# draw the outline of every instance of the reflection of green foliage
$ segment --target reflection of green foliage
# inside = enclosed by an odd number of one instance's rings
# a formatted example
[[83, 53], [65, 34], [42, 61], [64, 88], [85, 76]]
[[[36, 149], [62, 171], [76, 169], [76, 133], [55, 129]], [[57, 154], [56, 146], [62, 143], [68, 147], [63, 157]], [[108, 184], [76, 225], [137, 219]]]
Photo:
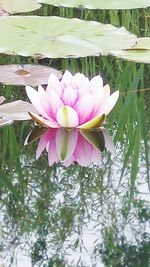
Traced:
[[102, 256], [104, 262], [106, 266], [118, 267], [122, 266], [135, 267], [135, 266], [139, 267], [144, 266], [142, 267], [147, 267], [149, 266], [150, 254], [150, 249], [149, 251], [150, 246], [150, 242], [148, 241], [143, 241], [136, 245], [131, 245], [126, 243], [126, 241], [123, 236], [122, 236], [119, 241], [118, 239], [114, 237], [114, 230], [112, 229], [108, 229], [105, 234], [106, 234], [105, 237], [103, 247], [99, 251]]
[[38, 239], [35, 243], [32, 249], [31, 255], [32, 261], [33, 264], [42, 260], [44, 256], [44, 254], [46, 250], [46, 243], [44, 239], [42, 239], [38, 238]]
[[138, 211], [138, 216], [140, 221], [142, 222], [150, 220], [150, 209], [147, 209], [144, 204], [145, 204], [144, 202], [146, 201], [142, 200], [137, 200], [139, 201], [134, 201], [134, 206]]
[[[80, 71], [91, 77], [101, 72], [102, 76], [111, 87], [120, 90], [120, 98], [114, 110], [107, 118], [109, 130], [117, 146], [116, 156], [112, 157], [105, 151], [103, 155], [103, 168], [82, 168], [76, 164], [67, 169], [58, 164], [48, 168], [46, 152], [35, 162], [36, 142], [27, 147], [22, 146], [26, 136], [31, 129], [31, 123], [22, 123], [0, 129], [0, 197], [2, 221], [2, 240], [0, 246], [2, 252], [12, 244], [15, 238], [20, 241], [15, 246], [28, 243], [33, 265], [44, 267], [75, 267], [66, 262], [65, 255], [66, 251], [62, 253], [62, 248], [66, 240], [73, 234], [78, 235], [70, 246], [74, 249], [83, 249], [82, 238], [82, 232], [88, 221], [96, 221], [96, 227], [100, 228], [92, 258], [101, 256], [105, 267], [148, 267], [149, 247], [148, 234], [142, 230], [150, 218], [149, 214], [148, 201], [139, 199], [145, 194], [140, 194], [137, 189], [138, 179], [142, 177], [142, 181], [146, 186], [149, 181], [148, 132], [149, 101], [146, 93], [137, 90], [149, 87], [150, 69], [148, 65], [125, 62], [107, 57], [93, 57], [78, 59], [37, 60], [30, 58], [24, 58], [5, 56], [1, 56], [1, 63], [41, 63], [53, 66], [63, 70], [68, 69], [74, 73]], [[123, 25], [138, 35], [149, 35], [147, 10], [133, 11], [96, 11], [76, 10], [64, 8], [56, 8], [44, 6], [38, 12], [47, 15], [59, 15], [68, 17], [77, 16], [90, 20], [96, 20], [107, 23], [111, 23], [117, 26]], [[27, 99], [23, 89], [10, 86], [0, 86], [1, 93], [10, 100], [18, 98]], [[123, 231], [127, 224], [132, 225], [137, 242], [128, 241]], [[63, 201], [56, 201], [56, 197], [60, 192], [63, 196]], [[121, 177], [119, 186], [112, 184]], [[30, 238], [33, 234], [35, 239], [30, 244]], [[136, 226], [140, 229], [140, 233], [136, 230]], [[48, 251], [52, 252], [49, 257]], [[100, 232], [103, 238], [99, 237]], [[130, 93], [130, 89], [135, 91]]]
[[[150, 252], [149, 250], [150, 246], [150, 242], [142, 242], [138, 248], [135, 246], [126, 247], [125, 245], [123, 248], [123, 250], [127, 251], [124, 257], [125, 259], [125, 266], [127, 263], [129, 267], [135, 266], [140, 267], [140, 266], [147, 267], [149, 266]], [[126, 256], [127, 254], [127, 258]]]

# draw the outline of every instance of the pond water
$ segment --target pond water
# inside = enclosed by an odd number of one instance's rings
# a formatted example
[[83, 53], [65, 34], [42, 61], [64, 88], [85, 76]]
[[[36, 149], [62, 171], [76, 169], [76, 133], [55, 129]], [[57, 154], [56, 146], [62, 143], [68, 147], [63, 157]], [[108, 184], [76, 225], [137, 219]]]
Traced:
[[[53, 67], [64, 72], [67, 68], [73, 74], [80, 71], [90, 78], [100, 73], [105, 83], [109, 83], [112, 91], [119, 90], [120, 94], [119, 99], [112, 112], [108, 116], [104, 125], [98, 130], [85, 131], [58, 129], [46, 129], [35, 127], [32, 121], [22, 121], [0, 128], [0, 204], [1, 208], [0, 217], [0, 266], [11, 267], [29, 267], [33, 266], [48, 267], [134, 267], [150, 267], [150, 209], [149, 144], [149, 116], [150, 112], [149, 87], [150, 68], [149, 64], [130, 62], [108, 56], [61, 59], [35, 59], [31, 57], [1, 55], [0, 64], [40, 64]], [[147, 24], [146, 15], [144, 20], [142, 14], [148, 14], [149, 10], [115, 11], [101, 13], [94, 11], [80, 11], [62, 8], [51, 8], [46, 5], [36, 14], [57, 15], [72, 17], [76, 16], [83, 19], [92, 19], [104, 23], [111, 23], [115, 26], [126, 26], [126, 28], [139, 36], [148, 36], [150, 32]], [[24, 86], [4, 85], [0, 84], [0, 96], [4, 96], [9, 101], [20, 99], [28, 101]], [[44, 147], [40, 147], [41, 139], [45, 143]]]

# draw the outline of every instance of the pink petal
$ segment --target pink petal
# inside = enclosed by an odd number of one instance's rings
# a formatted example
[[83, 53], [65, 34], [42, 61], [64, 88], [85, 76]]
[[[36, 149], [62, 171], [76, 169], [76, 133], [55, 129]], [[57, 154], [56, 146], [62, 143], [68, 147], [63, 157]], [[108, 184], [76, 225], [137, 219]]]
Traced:
[[[51, 120], [55, 122], [56, 120], [55, 115], [58, 109], [63, 105], [62, 102], [57, 94], [53, 89], [51, 90], [50, 95], [42, 88], [44, 87], [39, 86], [38, 89], [38, 91], [40, 99], [42, 106], [45, 111], [47, 115], [47, 117], [46, 118]], [[56, 105], [53, 104], [57, 103], [56, 104]]]
[[63, 76], [61, 80], [61, 85], [63, 88], [68, 86], [68, 84], [69, 86], [73, 78], [72, 74], [71, 74], [67, 69], [63, 75]]
[[39, 159], [40, 156], [46, 147], [46, 146], [49, 141], [49, 130], [41, 136], [38, 146], [36, 152], [36, 160]]
[[93, 98], [91, 94], [86, 94], [82, 96], [81, 96], [77, 102], [74, 107], [77, 112], [77, 113], [79, 117], [79, 124], [81, 124], [89, 120], [94, 108]]
[[94, 109], [93, 116], [96, 116], [100, 114], [101, 110], [102, 107], [104, 102], [110, 97], [110, 88], [108, 84], [106, 85], [102, 88], [103, 89], [93, 95], [94, 103]]
[[42, 86], [38, 86], [38, 92], [40, 100], [42, 107], [46, 114], [45, 118], [49, 119], [50, 117], [51, 119], [50, 112], [51, 109], [50, 106], [49, 96], [43, 88]]
[[63, 106], [64, 106], [63, 102], [62, 101], [55, 91], [55, 90], [52, 89], [50, 93], [50, 97], [49, 99], [51, 111], [50, 115], [55, 121], [56, 119], [56, 115], [58, 110]]
[[105, 101], [110, 95], [110, 88], [109, 84], [107, 84], [103, 87], [104, 93], [103, 100]]
[[89, 80], [86, 78], [84, 82], [79, 88], [77, 92], [78, 92], [78, 96], [80, 97], [86, 94], [86, 93], [90, 93], [90, 87]]
[[105, 142], [105, 146], [109, 152], [110, 151], [113, 155], [115, 152], [115, 146], [108, 132], [108, 130], [104, 129], [102, 129], [103, 134], [104, 136]]
[[57, 130], [56, 139], [56, 147], [57, 153], [59, 157], [60, 160], [65, 161], [63, 160], [68, 160], [73, 154], [75, 150], [77, 143], [78, 135], [78, 131], [77, 129], [71, 130], [59, 129]]
[[73, 154], [68, 160], [63, 161], [63, 165], [66, 167], [68, 167], [75, 161], [74, 156]]
[[64, 90], [63, 96], [62, 100], [63, 100], [64, 105], [71, 106], [71, 108], [74, 104], [77, 98], [77, 94], [76, 90], [71, 87], [72, 86], [67, 86]]
[[95, 165], [100, 166], [102, 163], [102, 157], [100, 151], [99, 151], [94, 148], [93, 148], [92, 152], [91, 163]]
[[58, 124], [62, 127], [70, 127], [70, 128], [78, 126], [79, 121], [78, 116], [78, 115], [74, 109], [68, 106], [64, 106], [58, 110], [56, 117]]
[[98, 75], [96, 76], [90, 80], [90, 85], [92, 95], [93, 94], [97, 92], [103, 88], [103, 81], [100, 75]]
[[75, 88], [79, 88], [83, 86], [86, 81], [90, 82], [89, 81], [88, 78], [86, 78], [83, 74], [79, 73], [76, 73], [73, 77], [71, 84], [71, 86]]
[[104, 88], [101, 88], [100, 90], [93, 94], [94, 107], [93, 112], [93, 116], [97, 116], [95, 115], [100, 114], [98, 112], [103, 103], [104, 93]]
[[118, 99], [119, 95], [119, 91], [116, 91], [105, 101], [100, 110], [100, 114], [104, 114], [106, 115], [112, 110], [116, 103]]
[[45, 117], [46, 118], [48, 118], [48, 116], [44, 109], [43, 108], [43, 107], [40, 100], [39, 94], [36, 90], [29, 86], [26, 86], [26, 91], [29, 98], [31, 102], [39, 114]]
[[48, 80], [48, 85], [46, 89], [46, 92], [50, 94], [51, 90], [54, 90], [57, 94], [57, 95], [61, 97], [62, 95], [62, 90], [60, 82], [58, 78], [52, 73], [51, 73]]
[[59, 159], [56, 149], [56, 140], [54, 137], [54, 139], [50, 141], [47, 148], [48, 154], [48, 158], [49, 166], [52, 166], [53, 164], [58, 162], [59, 160]]
[[91, 163], [91, 159], [92, 147], [84, 138], [85, 137], [83, 137], [79, 134], [77, 146], [74, 155], [75, 153], [75, 160], [82, 166], [87, 166]]

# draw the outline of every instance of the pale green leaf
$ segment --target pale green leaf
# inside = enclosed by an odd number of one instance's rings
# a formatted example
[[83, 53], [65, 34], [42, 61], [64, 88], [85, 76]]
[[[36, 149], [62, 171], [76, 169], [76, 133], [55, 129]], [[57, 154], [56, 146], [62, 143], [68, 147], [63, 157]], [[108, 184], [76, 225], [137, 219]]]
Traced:
[[9, 13], [14, 14], [12, 13], [28, 12], [33, 11], [40, 8], [40, 4], [36, 3], [38, 2], [34, 0], [27, 0], [23, 1], [19, 0], [0, 0], [0, 9], [7, 11]]
[[150, 62], [150, 37], [144, 37], [142, 38], [138, 38], [136, 45], [130, 49], [118, 51], [113, 51], [113, 53], [112, 54], [119, 58], [121, 58], [130, 61], [145, 63], [149, 64]]
[[144, 8], [150, 6], [150, 0], [109, 0], [105, 1], [107, 0], [70, 0], [38, 0], [39, 3], [44, 3], [56, 6], [71, 7], [83, 8], [92, 9], [127, 9]]
[[41, 58], [47, 57], [50, 58], [75, 57], [86, 57], [86, 56], [103, 54], [107, 55], [113, 51], [130, 48], [135, 44], [137, 39], [135, 35], [130, 33], [123, 27], [117, 28], [109, 24], [104, 24], [93, 21], [85, 21], [77, 19], [70, 19], [58, 17], [21, 16], [0, 17], [0, 34], [2, 37], [0, 40], [0, 53], [12, 54], [25, 56], [29, 56]]

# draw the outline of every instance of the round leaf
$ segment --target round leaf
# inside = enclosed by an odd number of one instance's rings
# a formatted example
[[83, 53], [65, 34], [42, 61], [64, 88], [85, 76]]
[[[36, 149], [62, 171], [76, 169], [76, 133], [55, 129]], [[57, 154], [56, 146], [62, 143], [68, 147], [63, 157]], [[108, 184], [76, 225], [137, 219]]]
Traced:
[[0, 17], [0, 34], [2, 37], [0, 40], [0, 53], [12, 54], [26, 56], [38, 57], [42, 58], [47, 57], [51, 58], [74, 57], [82, 57], [94, 55], [104, 54], [106, 55], [110, 53], [114, 50], [126, 49], [132, 47], [136, 42], [136, 36], [127, 31], [124, 27], [117, 28], [109, 24], [104, 24], [93, 21], [85, 21], [77, 19], [70, 19], [58, 17], [22, 16], [11, 16], [7, 17]]
[[0, 0], [0, 9], [7, 11], [9, 13], [14, 14], [12, 13], [28, 12], [33, 11], [40, 8], [41, 5], [36, 2], [38, 1], [32, 0], [27, 0], [23, 1], [19, 0]]
[[39, 3], [43, 3], [52, 5], [56, 6], [71, 7], [81, 8], [94, 9], [126, 9], [145, 8], [149, 6], [150, 6], [150, 0], [109, 0], [70, 0], [38, 0]]
[[145, 37], [141, 38], [138, 38], [137, 41], [136, 45], [130, 49], [118, 51], [114, 51], [112, 54], [117, 57], [120, 58], [125, 59], [129, 61], [132, 61], [142, 63], [150, 63], [150, 37]]
[[62, 75], [61, 72], [53, 68], [44, 66], [42, 65], [28, 65], [30, 64], [22, 65], [16, 65], [13, 64], [9, 65], [0, 65], [0, 83], [6, 84], [17, 85], [24, 85], [37, 86], [41, 84], [47, 84], [48, 82], [48, 78], [51, 73], [55, 74], [55, 77], [56, 75], [58, 79], [60, 79]]

